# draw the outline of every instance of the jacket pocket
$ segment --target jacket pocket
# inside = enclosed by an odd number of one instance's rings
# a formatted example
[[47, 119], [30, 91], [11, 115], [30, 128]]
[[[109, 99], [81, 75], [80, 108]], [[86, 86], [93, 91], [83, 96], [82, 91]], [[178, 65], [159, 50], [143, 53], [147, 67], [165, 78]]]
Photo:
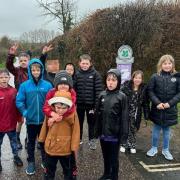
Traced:
[[45, 145], [48, 151], [54, 154], [63, 154], [70, 153], [71, 151], [71, 136], [59, 136], [55, 137], [48, 137], [46, 140]]

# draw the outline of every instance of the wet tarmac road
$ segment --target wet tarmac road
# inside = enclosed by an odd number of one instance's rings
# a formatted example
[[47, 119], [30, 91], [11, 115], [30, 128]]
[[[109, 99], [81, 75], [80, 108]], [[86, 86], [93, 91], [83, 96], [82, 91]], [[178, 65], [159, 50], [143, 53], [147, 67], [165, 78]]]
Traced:
[[[162, 179], [163, 180], [179, 180], [180, 175], [180, 171], [162, 172], [149, 172], [140, 165], [139, 161], [142, 161], [147, 164], [152, 164], [173, 163], [167, 161], [160, 155], [153, 158], [149, 158], [144, 155], [149, 148], [151, 146], [146, 144], [150, 142], [150, 128], [142, 129], [138, 134], [137, 140], [138, 142], [137, 154], [133, 155], [128, 153], [121, 153], [119, 158], [120, 162], [120, 167], [119, 180], [150, 180], [148, 179], [156, 180]], [[22, 159], [24, 163], [24, 167], [16, 167], [13, 162], [13, 158], [10, 147], [8, 138], [6, 136], [3, 143], [2, 150], [2, 165], [3, 169], [0, 175], [0, 180], [42, 180], [43, 174], [42, 168], [40, 166], [41, 159], [40, 158], [40, 152], [36, 148], [36, 174], [32, 176], [26, 175], [25, 170], [27, 164], [26, 159], [26, 149], [21, 150], [19, 154]], [[96, 180], [102, 175], [103, 171], [103, 166], [102, 155], [99, 144], [97, 150], [94, 151], [89, 149], [87, 138], [87, 132], [85, 132], [84, 137], [84, 144], [80, 146], [78, 158], [78, 180]], [[172, 150], [173, 155], [175, 155], [175, 160], [172, 162], [175, 163], [180, 162], [180, 156], [179, 149], [180, 145], [176, 144]], [[56, 172], [56, 180], [63, 180], [62, 171], [60, 166], [58, 164], [58, 168]], [[25, 127], [24, 125], [21, 138], [24, 143], [25, 133]]]

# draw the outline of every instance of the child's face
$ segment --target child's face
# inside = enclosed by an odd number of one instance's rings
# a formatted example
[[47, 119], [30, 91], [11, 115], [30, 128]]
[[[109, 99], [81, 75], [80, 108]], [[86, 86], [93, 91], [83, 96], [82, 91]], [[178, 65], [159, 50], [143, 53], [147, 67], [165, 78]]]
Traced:
[[173, 67], [173, 65], [171, 61], [169, 60], [167, 60], [163, 62], [162, 65], [162, 70], [166, 72], [171, 72]]
[[109, 74], [106, 79], [106, 82], [108, 90], [112, 91], [112, 90], [116, 89], [118, 82], [117, 77], [115, 75]]
[[91, 66], [91, 62], [87, 59], [81, 59], [81, 61], [79, 63], [80, 69], [84, 70], [82, 71], [87, 71], [90, 67]]
[[59, 115], [64, 115], [62, 114], [66, 113], [67, 109], [68, 111], [68, 106], [65, 105], [60, 103], [56, 103], [54, 106], [55, 108], [55, 112]]
[[69, 64], [68, 66], [67, 64], [65, 71], [66, 69], [67, 73], [71, 75], [71, 77], [74, 73], [74, 67], [73, 66]]
[[6, 73], [1, 73], [0, 76], [0, 87], [4, 88], [7, 87], [8, 87], [8, 83], [10, 79], [10, 76]]
[[69, 85], [65, 84], [59, 84], [57, 87], [58, 91], [63, 91], [68, 92], [70, 88]]
[[38, 67], [32, 65], [31, 67], [31, 71], [32, 75], [35, 79], [38, 79], [41, 73], [41, 69]]
[[142, 75], [140, 74], [136, 74], [133, 79], [133, 82], [134, 86], [138, 86], [137, 87], [141, 85], [142, 81]]
[[27, 68], [29, 60], [29, 58], [25, 56], [21, 56], [23, 57], [20, 57], [19, 61], [20, 67], [25, 68]]

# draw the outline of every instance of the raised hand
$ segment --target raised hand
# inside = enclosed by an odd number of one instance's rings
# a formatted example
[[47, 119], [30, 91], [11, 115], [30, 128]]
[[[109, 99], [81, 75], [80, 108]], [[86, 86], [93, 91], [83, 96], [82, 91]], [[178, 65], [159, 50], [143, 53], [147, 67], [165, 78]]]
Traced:
[[51, 44], [47, 46], [45, 46], [43, 47], [42, 54], [43, 54], [47, 53], [53, 49], [52, 44]]
[[10, 47], [9, 52], [9, 54], [15, 55], [17, 51], [17, 49], [19, 45], [18, 44], [14, 44], [14, 45]]

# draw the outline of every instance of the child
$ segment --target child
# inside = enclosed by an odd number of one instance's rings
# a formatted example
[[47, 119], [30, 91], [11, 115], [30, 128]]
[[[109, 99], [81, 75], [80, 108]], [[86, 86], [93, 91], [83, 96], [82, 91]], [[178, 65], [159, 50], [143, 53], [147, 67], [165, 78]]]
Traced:
[[85, 113], [86, 112], [88, 127], [89, 141], [89, 145], [90, 149], [95, 150], [96, 146], [93, 135], [94, 123], [94, 109], [99, 95], [102, 90], [102, 82], [100, 74], [96, 71], [92, 65], [91, 58], [88, 54], [85, 54], [80, 56], [79, 65], [79, 69], [76, 73], [74, 79], [74, 88], [77, 94], [77, 111], [79, 119], [80, 125], [80, 144], [84, 143], [83, 142], [82, 140], [83, 132], [83, 125], [84, 121]]
[[75, 72], [75, 67], [73, 63], [68, 63], [65, 65], [65, 69], [69, 75], [71, 75], [73, 80], [74, 80]]
[[150, 118], [153, 122], [154, 124], [152, 132], [152, 148], [147, 152], [147, 156], [153, 157], [154, 156], [158, 153], [158, 144], [161, 128], [163, 132], [163, 144], [162, 153], [167, 160], [173, 160], [173, 157], [169, 150], [170, 132], [170, 126], [177, 124], [177, 104], [180, 100], [180, 79], [176, 77], [176, 74], [174, 58], [170, 55], [163, 55], [160, 59], [157, 65], [157, 73], [152, 75], [151, 79], [150, 80], [148, 88], [150, 99], [152, 101], [152, 105], [150, 114]]
[[126, 145], [122, 146], [121, 146], [120, 150], [121, 152], [125, 152], [125, 147], [129, 149], [130, 149], [130, 153], [136, 153], [136, 133], [139, 129], [140, 127], [142, 112], [142, 108], [144, 111], [144, 117], [147, 121], [148, 117], [149, 111], [149, 105], [147, 95], [146, 86], [143, 82], [143, 72], [139, 70], [136, 70], [132, 75], [132, 77], [130, 81], [126, 81], [121, 88], [121, 89], [126, 95], [128, 99], [129, 119], [129, 130], [128, 139]]
[[120, 91], [121, 77], [119, 70], [115, 69], [112, 69], [107, 72], [106, 83], [107, 89], [100, 94], [96, 108], [96, 114], [97, 116], [95, 126], [95, 138], [99, 137], [104, 161], [104, 175], [98, 180], [103, 180], [107, 179], [118, 180], [119, 160], [119, 151], [120, 143], [125, 143], [127, 139], [129, 125], [128, 127], [128, 107], [127, 98], [125, 94]]
[[[34, 153], [36, 137], [39, 135], [42, 124], [44, 119], [44, 115], [42, 110], [47, 92], [52, 88], [52, 85], [48, 82], [44, 80], [43, 79], [43, 74], [44, 68], [42, 64], [39, 59], [33, 59], [29, 62], [28, 69], [28, 73], [29, 79], [23, 83], [21, 85], [18, 92], [16, 99], [16, 105], [21, 113], [26, 119], [27, 131], [28, 139], [27, 150], [28, 156], [27, 161], [28, 159], [28, 165], [26, 169], [26, 174], [31, 175], [35, 173], [35, 160]], [[42, 166], [43, 164], [44, 158], [43, 149], [41, 149], [42, 161]]]
[[72, 106], [73, 102], [72, 103], [71, 93], [66, 91], [57, 91], [54, 96], [55, 97], [51, 98], [48, 102], [50, 106], [51, 105], [54, 110], [58, 115], [63, 117], [61, 121], [59, 122], [54, 121], [53, 118], [50, 118], [46, 117], [46, 119], [43, 124], [39, 138], [40, 143], [41, 142], [45, 142], [45, 150], [47, 154], [46, 159], [46, 165], [47, 171], [46, 169], [45, 179], [49, 180], [50, 179], [54, 179], [56, 170], [56, 166], [58, 161], [60, 162], [63, 169], [64, 177], [65, 180], [71, 180], [73, 179], [72, 168], [73, 164], [71, 164], [71, 157], [72, 152], [76, 152], [77, 151], [79, 146], [80, 136], [79, 123], [77, 115], [75, 111], [71, 113], [67, 116], [63, 116]]
[[[70, 75], [64, 70], [62, 70], [57, 73], [56, 74], [54, 81], [54, 88], [50, 90], [47, 94], [45, 103], [43, 107], [43, 110], [46, 116], [51, 118], [51, 120], [58, 122], [62, 120], [63, 117], [67, 117], [67, 116], [75, 111], [76, 111], [75, 102], [76, 104], [76, 94], [72, 87], [73, 87], [73, 83], [71, 75]], [[71, 108], [67, 109], [69, 110], [62, 115], [64, 116], [61, 116], [57, 113], [54, 110], [48, 103], [49, 99], [53, 98], [56, 92], [58, 92], [61, 91], [70, 92], [71, 94], [72, 104]], [[73, 170], [73, 172], [74, 180], [77, 174], [76, 157], [75, 157], [77, 153], [76, 151], [75, 154], [73, 152], [72, 156], [72, 160], [74, 165]]]
[[[15, 56], [17, 52], [18, 44], [14, 44], [9, 50], [9, 51], [6, 63], [6, 68], [14, 75], [15, 83], [15, 88], [18, 90], [21, 83], [27, 80], [28, 78], [28, 70], [27, 68], [30, 57], [27, 53], [20, 53], [18, 59], [19, 57], [19, 66], [17, 67], [15, 67], [13, 63], [14, 63]], [[17, 145], [18, 149], [22, 149], [22, 145], [20, 139], [20, 134], [22, 125], [24, 120], [23, 119], [19, 122], [18, 122], [16, 130], [17, 141]]]
[[[14, 162], [17, 166], [21, 166], [24, 164], [23, 163], [20, 158], [19, 159], [18, 152], [16, 138], [16, 126], [17, 122], [20, 118], [19, 119], [20, 115], [16, 107], [15, 102], [17, 91], [16, 89], [8, 85], [8, 83], [10, 79], [10, 75], [8, 71], [6, 70], [0, 70], [0, 112], [1, 116], [0, 121], [0, 159], [1, 157], [1, 146], [3, 142], [3, 138], [5, 134], [7, 134], [9, 138], [11, 147], [12, 148], [12, 152], [14, 156]], [[2, 167], [1, 162], [0, 160], [0, 171], [2, 171]]]

